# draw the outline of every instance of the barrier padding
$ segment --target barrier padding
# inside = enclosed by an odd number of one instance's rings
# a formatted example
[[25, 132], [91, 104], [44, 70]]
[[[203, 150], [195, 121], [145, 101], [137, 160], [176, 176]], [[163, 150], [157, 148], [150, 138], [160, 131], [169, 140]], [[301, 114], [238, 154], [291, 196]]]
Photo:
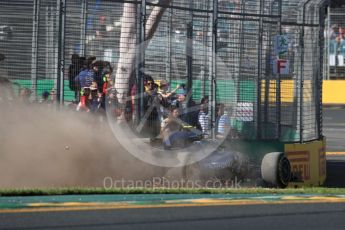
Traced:
[[[345, 104], [345, 80], [323, 80], [323, 104]], [[230, 102], [236, 100], [234, 96], [237, 92], [235, 83], [232, 81], [219, 80], [217, 87], [217, 97], [220, 102]], [[256, 100], [255, 86], [254, 81], [240, 81], [239, 88], [240, 88], [238, 101], [243, 102], [255, 102]], [[291, 103], [294, 99], [294, 85], [292, 80], [283, 80], [281, 83], [281, 101]], [[39, 97], [45, 89], [49, 91], [54, 87], [54, 80], [38, 80], [37, 91]], [[201, 91], [201, 81], [195, 81], [193, 89], [193, 99], [198, 101], [202, 98]], [[71, 102], [74, 98], [74, 93], [68, 89], [68, 81], [65, 81], [64, 94], [66, 100]], [[269, 102], [275, 102], [275, 96], [276, 86], [274, 81], [270, 81], [270, 85]], [[23, 87], [31, 88], [31, 80], [13, 80], [18, 83]], [[171, 86], [175, 87], [179, 83], [185, 83], [185, 81], [173, 81]], [[265, 80], [262, 83], [262, 98], [264, 99], [265, 86], [264, 88]], [[309, 94], [305, 93], [303, 99], [307, 101], [311, 99]], [[206, 81], [206, 90], [210, 84]], [[311, 84], [305, 82], [307, 86]]]
[[326, 143], [325, 138], [321, 140], [314, 141], [303, 143], [285, 144], [285, 153], [291, 164], [291, 168], [295, 178], [298, 181], [289, 184], [290, 187], [315, 186], [319, 186], [323, 184], [326, 178], [326, 156], [325, 149]]
[[345, 80], [324, 80], [323, 83], [323, 104], [345, 104]]

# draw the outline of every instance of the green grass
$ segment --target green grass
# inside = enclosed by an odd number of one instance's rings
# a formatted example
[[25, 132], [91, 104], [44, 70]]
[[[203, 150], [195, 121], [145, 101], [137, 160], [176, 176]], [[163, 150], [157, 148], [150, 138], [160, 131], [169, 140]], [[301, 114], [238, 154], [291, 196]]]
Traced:
[[246, 188], [238, 189], [224, 188], [220, 189], [216, 188], [213, 189], [209, 188], [190, 189], [184, 188], [177, 189], [169, 188], [132, 188], [114, 189], [92, 188], [51, 188], [29, 189], [0, 189], [0, 196], [36, 196], [59, 195], [80, 195], [103, 194], [259, 194], [321, 194], [345, 194], [345, 188], [326, 188], [317, 187], [313, 188], [283, 189], [254, 188]]

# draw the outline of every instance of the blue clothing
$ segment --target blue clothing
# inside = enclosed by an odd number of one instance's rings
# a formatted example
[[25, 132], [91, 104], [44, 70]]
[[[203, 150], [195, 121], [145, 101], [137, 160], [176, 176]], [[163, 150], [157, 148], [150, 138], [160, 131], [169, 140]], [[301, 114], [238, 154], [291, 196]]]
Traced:
[[86, 69], [82, 71], [75, 77], [75, 82], [79, 82], [81, 89], [85, 88], [86, 87], [90, 87], [93, 81], [94, 81], [94, 77], [95, 75], [94, 71], [89, 69]]
[[[176, 132], [172, 132], [167, 139], [163, 141], [164, 146], [166, 147], [184, 147], [183, 145], [191, 138], [195, 137], [196, 135], [195, 133], [186, 131], [174, 131]], [[180, 142], [183, 142], [182, 146]]]
[[226, 134], [226, 133], [228, 130], [230, 126], [230, 119], [228, 115], [229, 114], [223, 114], [220, 118], [218, 124], [218, 133], [221, 134]]
[[101, 102], [100, 98], [94, 98], [91, 100], [90, 107], [90, 111], [93, 112], [97, 112], [101, 106]]

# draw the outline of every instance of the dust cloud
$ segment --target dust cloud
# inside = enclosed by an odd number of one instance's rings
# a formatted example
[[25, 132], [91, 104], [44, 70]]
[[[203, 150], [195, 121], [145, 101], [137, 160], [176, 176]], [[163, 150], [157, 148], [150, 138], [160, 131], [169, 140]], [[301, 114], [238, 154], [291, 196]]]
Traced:
[[0, 188], [11, 188], [64, 187], [87, 186], [102, 187], [104, 178], [109, 177], [116, 179], [124, 178], [130, 180], [137, 180], [150, 179], [156, 175], [160, 168], [142, 162], [126, 152], [116, 140], [106, 121], [102, 123], [96, 121], [94, 116], [84, 113], [78, 113], [74, 111], [58, 111], [53, 105], [39, 104], [33, 104], [29, 105], [14, 103], [5, 105], [1, 105], [0, 114]]

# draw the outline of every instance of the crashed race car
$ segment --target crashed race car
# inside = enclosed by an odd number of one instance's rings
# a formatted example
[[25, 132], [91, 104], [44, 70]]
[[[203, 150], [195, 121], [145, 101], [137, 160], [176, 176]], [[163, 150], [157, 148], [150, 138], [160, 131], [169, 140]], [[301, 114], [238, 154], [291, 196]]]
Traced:
[[187, 180], [197, 180], [207, 187], [210, 185], [204, 184], [215, 180], [221, 182], [221, 186], [234, 187], [234, 183], [237, 181], [241, 182], [241, 186], [248, 186], [271, 187], [285, 188], [293, 178], [290, 163], [286, 156], [281, 152], [269, 152], [258, 158], [240, 151], [236, 142], [230, 139], [210, 138], [202, 138], [198, 133], [194, 133], [195, 129], [188, 128], [183, 132], [191, 132], [190, 137], [181, 141], [172, 148], [168, 149], [164, 147], [163, 140], [159, 138], [150, 139], [149, 143], [153, 147], [153, 151], [157, 156], [162, 155], [169, 155], [171, 159], [178, 159], [186, 166], [183, 166], [183, 177]]

